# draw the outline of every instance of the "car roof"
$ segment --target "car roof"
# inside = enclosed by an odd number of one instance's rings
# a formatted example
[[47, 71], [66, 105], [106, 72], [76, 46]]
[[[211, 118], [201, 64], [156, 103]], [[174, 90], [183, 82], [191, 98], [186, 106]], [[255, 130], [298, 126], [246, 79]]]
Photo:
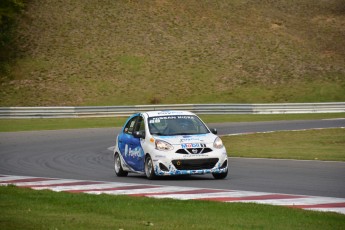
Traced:
[[177, 115], [196, 115], [188, 111], [169, 110], [164, 110], [166, 111], [149, 111], [145, 113], [149, 116], [148, 117], [166, 116], [172, 115], [170, 116]]

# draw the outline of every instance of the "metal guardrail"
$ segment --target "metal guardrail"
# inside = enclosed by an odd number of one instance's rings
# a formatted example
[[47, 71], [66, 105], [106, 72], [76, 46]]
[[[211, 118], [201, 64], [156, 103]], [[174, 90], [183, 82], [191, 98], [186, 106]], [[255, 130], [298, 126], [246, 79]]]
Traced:
[[0, 118], [65, 118], [88, 117], [103, 117], [126, 116], [135, 113], [156, 110], [185, 110], [193, 112], [197, 114], [285, 114], [308, 113], [341, 113], [345, 112], [345, 102], [334, 102], [332, 103], [292, 103], [270, 104], [179, 104], [157, 105], [144, 105], [122, 106], [89, 106], [67, 107], [0, 107]]

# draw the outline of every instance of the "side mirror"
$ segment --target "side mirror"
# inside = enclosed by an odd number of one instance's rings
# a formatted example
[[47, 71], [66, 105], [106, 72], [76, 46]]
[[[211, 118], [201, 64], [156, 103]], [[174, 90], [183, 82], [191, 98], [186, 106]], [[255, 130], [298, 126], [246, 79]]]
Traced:
[[214, 134], [217, 134], [217, 129], [215, 128], [213, 128], [209, 130]]
[[145, 132], [143, 131], [135, 131], [134, 133], [133, 131], [133, 136], [136, 138], [141, 138], [145, 139]]

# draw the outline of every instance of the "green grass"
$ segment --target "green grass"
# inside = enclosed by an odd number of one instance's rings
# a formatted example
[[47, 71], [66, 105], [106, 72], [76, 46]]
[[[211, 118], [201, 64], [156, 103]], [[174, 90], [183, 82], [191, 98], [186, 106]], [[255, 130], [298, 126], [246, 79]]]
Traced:
[[[109, 118], [91, 118], [49, 119], [0, 119], [0, 132], [22, 131], [45, 130], [69, 129], [84, 128], [98, 128], [115, 127], [119, 127], [123, 126], [128, 117], [111, 117]], [[333, 114], [288, 114], [266, 115], [261, 115], [257, 114], [253, 115], [202, 115], [200, 116], [203, 121], [207, 123], [239, 122], [265, 121], [284, 120], [292, 120], [315, 119], [321, 119], [344, 118], [345, 114], [343, 113], [335, 113]]]
[[262, 133], [237, 136], [223, 136], [222, 139], [228, 151], [229, 156], [236, 157], [270, 158], [281, 159], [316, 160], [339, 161], [345, 161], [345, 129], [337, 128], [339, 129], [329, 129], [300, 131], [285, 131], [270, 133]]
[[78, 0], [47, 1], [43, 0], [25, 1], [26, 5], [25, 10], [17, 21], [17, 26], [12, 43], [16, 56], [6, 64], [6, 71], [0, 77], [0, 106], [115, 105], [166, 103], [259, 103], [282, 102], [316, 102], [345, 101], [345, 65], [344, 0], [323, 1], [319, 0], [233, 1], [226, 0], [152, 1], [102, 1], [102, 2]]
[[203, 201], [182, 201], [167, 199], [133, 198], [126, 196], [97, 195], [61, 193], [49, 191], [38, 191], [10, 186], [0, 186], [0, 229], [7, 229], [125, 229], [320, 229], [324, 230], [329, 229], [333, 230], [345, 228], [345, 216], [340, 214], [315, 212], [276, 206], [252, 204], [228, 203], [223, 203]]

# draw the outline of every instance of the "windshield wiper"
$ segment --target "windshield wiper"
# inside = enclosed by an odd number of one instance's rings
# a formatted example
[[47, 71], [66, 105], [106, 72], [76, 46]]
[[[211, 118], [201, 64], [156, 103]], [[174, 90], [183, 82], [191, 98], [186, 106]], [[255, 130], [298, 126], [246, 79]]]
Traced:
[[172, 134], [169, 135], [195, 135], [206, 134], [208, 133], [174, 133]]
[[207, 134], [205, 133], [189, 133], [185, 132], [177, 133], [162, 133], [158, 132], [156, 133], [151, 133], [152, 135], [165, 136], [171, 136], [186, 135], [192, 135]]
[[192, 135], [195, 133], [172, 133], [174, 134], [170, 134], [173, 135]]
[[171, 134], [166, 134], [158, 132], [159, 133], [152, 133], [152, 135], [164, 136], [168, 136]]

